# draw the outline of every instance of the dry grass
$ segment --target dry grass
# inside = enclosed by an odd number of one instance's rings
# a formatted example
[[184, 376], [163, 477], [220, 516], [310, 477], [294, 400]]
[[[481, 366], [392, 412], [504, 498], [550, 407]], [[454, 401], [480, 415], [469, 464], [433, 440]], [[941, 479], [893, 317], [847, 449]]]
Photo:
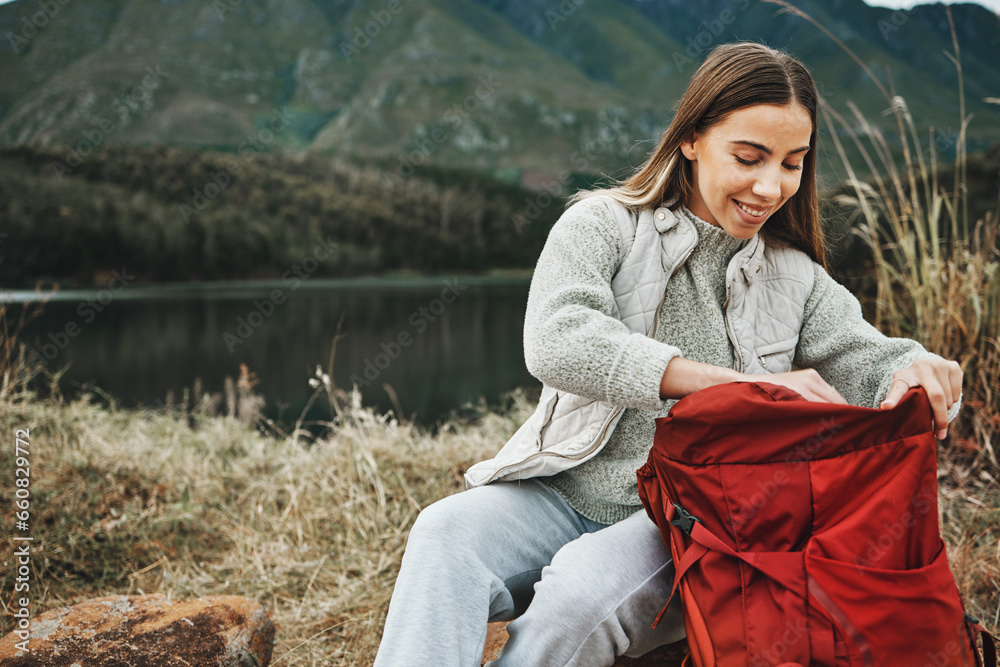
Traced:
[[[310, 444], [261, 433], [259, 429], [228, 416], [197, 416], [192, 423], [182, 411], [126, 411], [94, 405], [85, 398], [67, 404], [54, 400], [9, 400], [0, 403], [1, 432], [30, 428], [33, 558], [32, 613], [102, 595], [160, 592], [176, 598], [214, 594], [238, 594], [263, 602], [278, 628], [274, 665], [352, 665], [371, 664], [408, 530], [420, 507], [462, 488], [463, 469], [496, 450], [530, 412], [528, 401], [518, 392], [505, 416], [483, 412], [474, 423], [449, 423], [434, 435], [360, 406], [358, 396], [344, 396], [343, 413], [334, 431]], [[13, 588], [10, 545], [2, 546], [4, 605]], [[5, 484], [0, 495], [6, 525], [12, 525], [13, 490]], [[0, 617], [0, 634], [11, 630], [10, 614]], [[4, 450], [4, 470], [13, 469], [13, 451]]]
[[[952, 25], [953, 53], [946, 54], [955, 65], [959, 84], [960, 130], [956, 146], [955, 181], [949, 184], [940, 183], [932, 127], [927, 138], [928, 151], [923, 151], [916, 126], [904, 100], [879, 86], [897, 122], [898, 134], [888, 138], [851, 104], [851, 121], [821, 100], [821, 108], [831, 139], [847, 170], [849, 194], [837, 196], [837, 203], [853, 211], [856, 233], [861, 236], [873, 258], [873, 280], [876, 291], [873, 324], [887, 335], [917, 339], [930, 351], [960, 363], [966, 376], [963, 388], [965, 417], [955, 423], [945, 449], [949, 484], [960, 487], [980, 482], [996, 484], [1000, 467], [996, 447], [1000, 433], [1000, 283], [1000, 256], [997, 227], [1000, 216], [1000, 203], [981, 220], [971, 221], [968, 213], [965, 138], [970, 118], [965, 115], [959, 45]], [[841, 132], [856, 145], [874, 179], [868, 183], [857, 178], [840, 139]]]
[[[960, 363], [964, 372], [964, 408], [939, 453], [941, 527], [957, 582], [971, 612], [996, 634], [1000, 615], [1000, 468], [996, 449], [1000, 435], [1000, 256], [998, 249], [999, 204], [981, 220], [971, 221], [968, 213], [966, 157], [966, 131], [972, 117], [966, 115], [960, 49], [949, 9], [948, 14], [954, 51], [946, 54], [957, 69], [959, 130], [952, 183], [940, 183], [933, 127], [929, 130], [925, 152], [905, 101], [882, 83], [856, 54], [819, 22], [784, 0], [767, 0], [812, 23], [849, 54], [869, 76], [885, 98], [899, 133], [888, 138], [850, 103], [851, 119], [847, 119], [821, 98], [820, 106], [829, 134], [847, 172], [849, 194], [840, 196], [837, 203], [853, 211], [855, 228], [873, 257], [874, 323], [885, 335], [917, 339], [930, 351]], [[859, 179], [840, 140], [841, 133], [854, 143], [874, 179], [866, 182]]]
[[[95, 405], [85, 398], [69, 403], [52, 400], [10, 400], [0, 403], [0, 429], [30, 428], [31, 437], [33, 568], [32, 613], [102, 595], [162, 592], [174, 598], [215, 594], [237, 594], [261, 601], [277, 625], [276, 665], [371, 665], [408, 530], [420, 508], [462, 488], [461, 474], [468, 465], [492, 453], [530, 413], [531, 402], [515, 392], [510, 409], [500, 414], [483, 411], [474, 422], [446, 424], [436, 435], [360, 406], [358, 396], [342, 396], [341, 415], [336, 430], [308, 445], [261, 432], [259, 428], [228, 416], [195, 416], [176, 410], [127, 411]], [[957, 581], [971, 611], [996, 630], [1000, 604], [996, 551], [1000, 548], [1000, 493], [992, 486], [975, 490], [955, 489], [941, 493], [942, 528]], [[3, 545], [1, 589], [12, 591], [10, 546]], [[6, 485], [0, 493], [0, 505], [12, 508], [13, 491]], [[11, 630], [10, 615], [0, 617], [0, 634]], [[12, 452], [7, 451], [4, 470], [13, 468]], [[8, 526], [14, 520], [8, 508], [3, 517]]]

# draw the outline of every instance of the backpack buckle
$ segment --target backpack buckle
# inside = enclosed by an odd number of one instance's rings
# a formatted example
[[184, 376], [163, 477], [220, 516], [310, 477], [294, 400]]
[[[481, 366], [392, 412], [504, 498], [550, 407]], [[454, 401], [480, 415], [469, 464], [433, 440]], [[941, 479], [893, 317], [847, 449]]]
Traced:
[[678, 518], [670, 522], [672, 525], [677, 527], [688, 536], [690, 537], [694, 521], [701, 523], [700, 519], [692, 514], [676, 503], [671, 503], [676, 510]]

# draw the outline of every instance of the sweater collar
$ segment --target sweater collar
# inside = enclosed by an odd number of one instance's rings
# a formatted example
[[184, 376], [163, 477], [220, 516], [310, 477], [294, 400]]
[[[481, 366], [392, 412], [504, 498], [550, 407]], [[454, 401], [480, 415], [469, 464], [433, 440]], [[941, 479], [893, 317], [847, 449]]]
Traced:
[[675, 211], [675, 215], [683, 217], [694, 225], [698, 236], [698, 248], [702, 251], [718, 257], [724, 263], [728, 263], [736, 253], [746, 246], [749, 239], [739, 239], [732, 236], [722, 228], [706, 221], [693, 213], [685, 205], [680, 205]]

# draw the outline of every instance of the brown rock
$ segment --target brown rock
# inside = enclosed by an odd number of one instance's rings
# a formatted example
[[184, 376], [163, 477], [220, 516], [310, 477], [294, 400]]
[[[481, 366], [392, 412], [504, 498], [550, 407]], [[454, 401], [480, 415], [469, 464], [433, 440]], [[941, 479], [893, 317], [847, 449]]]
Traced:
[[0, 640], [0, 667], [68, 667], [85, 665], [90, 667], [175, 667], [179, 665], [231, 667], [267, 667], [273, 650], [274, 626], [261, 604], [239, 596], [209, 596], [192, 600], [172, 601], [161, 595], [101, 597], [75, 605], [50, 610], [32, 619], [30, 627], [29, 653], [19, 654], [15, 646], [22, 639], [12, 633]]
[[[661, 647], [639, 658], [619, 657], [612, 667], [681, 667], [684, 657], [689, 653], [686, 639], [676, 643]], [[505, 622], [488, 623], [486, 646], [484, 652], [483, 663], [497, 658], [508, 637]]]
[[496, 659], [509, 637], [506, 631], [507, 622], [496, 622], [488, 624], [487, 631], [487, 636], [483, 659], [483, 664], [488, 661]]

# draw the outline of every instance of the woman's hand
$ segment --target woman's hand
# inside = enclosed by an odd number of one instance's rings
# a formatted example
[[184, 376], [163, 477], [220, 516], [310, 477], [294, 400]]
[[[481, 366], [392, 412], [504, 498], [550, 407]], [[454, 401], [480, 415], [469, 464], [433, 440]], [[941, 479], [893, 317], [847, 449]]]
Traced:
[[886, 397], [878, 409], [890, 409], [896, 406], [904, 394], [911, 388], [917, 386], [923, 387], [930, 402], [938, 440], [947, 437], [948, 427], [948, 409], [959, 399], [962, 389], [963, 373], [958, 362], [935, 358], [917, 360], [910, 366], [894, 373], [892, 382]]
[[826, 402], [847, 405], [846, 401], [833, 386], [827, 383], [818, 372], [813, 369], [802, 369], [783, 373], [763, 374], [744, 374], [746, 381], [757, 382], [764, 382], [784, 386], [797, 392], [809, 401]]
[[784, 386], [791, 389], [811, 401], [847, 404], [845, 399], [812, 368], [780, 373], [748, 374], [738, 372], [732, 369], [713, 366], [679, 357], [674, 357], [669, 363], [661, 380], [660, 397], [667, 399], [678, 399], [705, 388], [719, 384], [737, 381], [750, 382], [764, 382]]

